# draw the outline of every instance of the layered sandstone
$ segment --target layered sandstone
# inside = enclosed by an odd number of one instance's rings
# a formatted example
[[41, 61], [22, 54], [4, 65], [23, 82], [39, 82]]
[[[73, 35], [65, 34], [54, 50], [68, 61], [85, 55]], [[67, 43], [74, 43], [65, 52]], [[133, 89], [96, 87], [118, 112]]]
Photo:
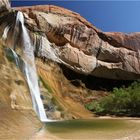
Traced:
[[[16, 66], [14, 57], [12, 54], [11, 49], [8, 48], [12, 47], [4, 43], [4, 42], [0, 37], [0, 139], [12, 140], [25, 139], [30, 139], [42, 126], [42, 125], [33, 109], [32, 104], [32, 102], [29, 90], [27, 83], [23, 74], [17, 66]], [[11, 17], [10, 9], [10, 5], [7, 0], [1, 0], [0, 3], [0, 25], [1, 29], [3, 28], [5, 24], [10, 23], [7, 19]], [[2, 34], [1, 30], [0, 34]]]
[[10, 6], [9, 0], [1, 0], [0, 3], [0, 12], [7, 11], [9, 10]]
[[[66, 9], [59, 7], [50, 5], [46, 6], [42, 6], [22, 7], [18, 8], [8, 9], [9, 6], [6, 0], [2, 0], [1, 3], [5, 9], [5, 13], [0, 13], [0, 35], [3, 39], [5, 43], [8, 47], [13, 48], [16, 44], [16, 53], [21, 56], [22, 54], [21, 48], [22, 44], [22, 30], [20, 30], [20, 25], [16, 28], [16, 16], [18, 11], [22, 11], [24, 14], [25, 22], [25, 26], [27, 27], [34, 49], [35, 56], [41, 58], [47, 65], [48, 61], [55, 62], [59, 64], [65, 65], [67, 68], [84, 75], [91, 75], [95, 76], [109, 79], [134, 80], [140, 78], [140, 72], [139, 51], [139, 47], [140, 41], [139, 39], [140, 33], [122, 34], [124, 33], [105, 33], [98, 29], [78, 14]], [[88, 92], [92, 93], [92, 91], [86, 89], [85, 85], [79, 84], [82, 89], [78, 88], [76, 89], [64, 80], [65, 78], [61, 79], [67, 83], [67, 86], [62, 85], [62, 90], [56, 88], [59, 93], [58, 95], [54, 95], [54, 97], [59, 96], [63, 96], [63, 91], [65, 91], [67, 98], [69, 93], [69, 96], [76, 101], [84, 103], [87, 101], [91, 101], [94, 97], [91, 97], [87, 100], [85, 96], [87, 96]], [[59, 72], [54, 74], [55, 75], [59, 74], [59, 77], [52, 79], [53, 75], [52, 72], [50, 77], [50, 71], [43, 71], [37, 66], [39, 75], [46, 82], [47, 80], [50, 81], [51, 88], [57, 83], [61, 87], [58, 80], [56, 80], [60, 78]], [[42, 86], [41, 90], [46, 94], [48, 93]], [[72, 115], [72, 117], [82, 117], [82, 115]], [[49, 97], [50, 102], [52, 97]], [[36, 61], [40, 64], [41, 62]], [[52, 71], [54, 70], [52, 67]]]
[[[63, 102], [63, 98], [62, 94], [69, 91], [64, 91], [63, 86], [58, 83], [61, 81], [57, 80], [64, 74], [59, 75], [59, 72], [56, 72], [54, 78], [54, 73], [50, 71], [54, 70], [53, 63], [51, 66], [47, 65], [45, 66], [45, 64], [40, 61], [37, 61], [37, 66], [38, 72], [40, 79], [40, 90], [42, 94], [43, 95], [41, 95], [46, 112], [48, 118], [53, 119], [61, 119], [84, 118], [88, 118], [92, 117], [92, 114], [84, 108], [85, 107], [79, 103], [81, 102], [73, 101], [68, 95], [64, 95], [67, 96], [64, 103]], [[15, 51], [21, 58], [22, 56], [22, 49], [21, 47], [23, 42], [22, 39], [22, 30], [16, 24], [16, 19], [17, 11], [13, 10], [8, 10], [5, 6], [5, 9], [7, 9], [5, 13], [1, 13], [0, 16], [0, 35], [5, 43], [5, 47], [3, 48], [10, 50], [9, 48], [13, 49], [16, 45], [17, 46]], [[11, 102], [12, 102], [10, 107], [14, 109], [12, 110], [18, 109], [18, 111], [24, 109], [28, 111], [29, 110], [33, 111], [30, 94], [27, 86], [26, 89], [27, 87], [26, 96], [27, 102], [24, 102], [23, 98], [20, 94], [22, 90], [23, 93], [24, 91], [23, 87], [21, 90], [16, 91], [15, 92], [16, 88], [21, 88], [20, 85], [14, 88], [14, 86], [10, 84], [10, 89], [13, 90], [13, 95], [10, 95], [14, 98]], [[54, 56], [54, 60], [57, 61], [57, 58], [54, 53], [54, 55], [52, 55], [53, 51], [50, 47], [48, 43], [50, 43], [45, 36], [40, 35], [37, 33], [30, 31], [29, 32], [34, 42], [35, 39], [36, 41], [36, 51], [39, 43], [40, 47], [40, 48], [37, 49], [39, 50], [34, 52], [36, 53], [38, 57], [40, 53], [40, 57], [44, 59], [43, 53], [47, 54], [47, 58], [53, 58]], [[11, 78], [7, 79], [10, 81], [14, 75], [13, 73], [9, 73], [10, 76], [11, 74]], [[40, 45], [40, 40], [38, 39], [42, 39], [42, 45]], [[56, 66], [57, 71], [59, 71], [59, 66]], [[18, 80], [18, 77], [16, 75], [15, 80], [19, 81]], [[11, 55], [10, 53], [12, 52], [8, 51], [8, 54]], [[6, 101], [10, 104], [10, 100]], [[64, 87], [69, 89], [71, 89], [66, 86]], [[40, 49], [44, 46], [43, 50]], [[16, 68], [16, 66], [14, 63], [14, 67]], [[14, 68], [13, 71], [17, 71]], [[56, 101], [53, 100], [57, 100], [57, 103], [53, 103], [56, 102]], [[47, 70], [44, 68], [45, 67], [47, 67]], [[47, 88], [45, 86], [47, 83]], [[61, 88], [57, 86], [62, 86]], [[50, 92], [50, 89], [54, 89], [52, 90]], [[58, 111], [61, 109], [63, 111]], [[18, 68], [16, 69], [20, 71]], [[63, 80], [65, 79], [63, 76]], [[25, 80], [25, 84], [27, 84]], [[51, 88], [47, 89], [48, 87], [49, 87]], [[48, 47], [45, 46], [48, 45]]]
[[42, 126], [35, 113], [32, 106], [31, 96], [30, 95], [28, 86], [21, 71], [17, 68], [13, 61], [11, 61], [15, 59], [11, 56], [10, 50], [9, 52], [8, 47], [3, 44], [1, 40], [0, 41], [0, 88], [1, 86], [0, 93], [0, 139], [12, 140], [23, 139], [28, 139], [38, 131], [41, 127]]
[[77, 72], [89, 75], [111, 79], [134, 80], [140, 78], [140, 64], [139, 60], [140, 54], [139, 48], [140, 40], [140, 33], [132, 33], [128, 34], [120, 33], [106, 33], [101, 31], [87, 21], [78, 14], [60, 7], [50, 5], [46, 6], [39, 6], [16, 8], [24, 13], [26, 20], [25, 24], [29, 30], [34, 44], [42, 44], [42, 47], [36, 45], [36, 55], [43, 58], [50, 59], [57, 62], [65, 65], [71, 69]]
[[[37, 59], [36, 61], [37, 71], [38, 69], [38, 74], [45, 88], [46, 89], [41, 88], [43, 99], [42, 99], [45, 106], [47, 116], [51, 119], [59, 120], [77, 119], [88, 119], [93, 117], [93, 114], [84, 107], [84, 103], [89, 100], [91, 101], [93, 99], [89, 98], [88, 100], [88, 94], [89, 94], [86, 88], [78, 87], [76, 87], [70, 83], [70, 82], [64, 75], [60, 67], [55, 63], [49, 62], [49, 61], [45, 64], [44, 62], [39, 59]], [[92, 92], [91, 91], [90, 96], [94, 96], [98, 95], [94, 92]]]
[[[21, 56], [22, 54], [21, 47], [23, 42], [21, 41], [22, 35], [22, 31], [15, 25], [17, 12], [19, 10], [24, 13], [25, 21], [25, 25], [29, 32], [34, 49], [35, 56], [40, 58], [36, 59], [36, 63], [38, 74], [42, 79], [42, 84], [40, 89], [42, 93], [43, 102], [47, 113], [56, 119], [66, 118], [64, 119], [81, 118], [88, 118], [93, 117], [91, 113], [85, 109], [83, 105], [87, 102], [90, 102], [99, 98], [98, 94], [95, 98], [95, 91], [87, 88], [81, 81], [76, 79], [69, 81], [65, 78], [58, 64], [60, 64], [74, 71], [83, 75], [91, 75], [110, 79], [133, 80], [140, 78], [140, 54], [139, 50], [140, 40], [140, 33], [133, 33], [129, 34], [119, 33], [105, 33], [98, 29], [78, 14], [60, 7], [54, 6], [36, 6], [10, 9], [9, 4], [7, 0], [0, 0], [0, 38], [2, 37], [4, 43], [0, 43], [0, 85], [1, 89], [0, 94], [0, 136], [1, 139], [20, 139], [21, 136], [24, 139], [29, 139], [41, 126], [41, 125], [32, 107], [32, 103], [27, 83], [21, 72], [7, 55], [8, 55], [7, 48], [13, 48], [15, 44], [17, 46], [16, 53]], [[50, 107], [50, 102], [55, 104], [52, 112], [46, 108]], [[70, 83], [79, 81], [79, 88]], [[97, 92], [101, 94], [101, 91]]]
[[140, 33], [129, 33], [131, 34], [103, 32], [91, 24], [78, 14], [66, 9], [56, 6], [48, 5], [46, 6], [39, 6], [25, 7], [15, 8], [8, 13], [4, 16], [1, 15], [1, 19], [0, 36], [2, 36], [4, 31], [7, 26], [11, 25], [6, 42], [10, 46], [13, 42], [14, 38], [13, 31], [14, 31], [16, 11], [14, 10], [19, 10], [23, 12], [25, 17], [25, 24], [29, 31], [31, 38], [32, 42], [35, 46], [35, 56], [45, 59], [49, 59], [58, 63], [64, 64], [69, 68], [79, 73], [110, 79], [131, 80], [140, 79], [140, 64], [139, 59], [140, 53], [139, 49], [140, 39], [139, 40]]

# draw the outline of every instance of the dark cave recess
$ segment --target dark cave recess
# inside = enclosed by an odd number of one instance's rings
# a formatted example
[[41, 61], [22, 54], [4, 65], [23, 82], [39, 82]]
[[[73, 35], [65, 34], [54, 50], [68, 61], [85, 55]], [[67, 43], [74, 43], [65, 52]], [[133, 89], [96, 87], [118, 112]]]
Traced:
[[110, 79], [100, 78], [90, 75], [86, 75], [78, 73], [72, 70], [61, 64], [60, 63], [60, 68], [61, 68], [64, 75], [74, 86], [78, 87], [83, 85], [87, 88], [91, 90], [98, 90], [107, 91], [111, 91], [114, 89], [112, 88], [128, 87], [132, 83], [135, 81], [131, 80], [116, 80]]

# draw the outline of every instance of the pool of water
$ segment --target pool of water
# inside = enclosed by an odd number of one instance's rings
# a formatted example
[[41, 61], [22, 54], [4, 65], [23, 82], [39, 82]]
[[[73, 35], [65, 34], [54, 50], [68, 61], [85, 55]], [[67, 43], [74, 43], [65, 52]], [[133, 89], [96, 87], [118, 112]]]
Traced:
[[48, 140], [47, 137], [47, 133], [50, 134], [56, 138], [48, 139], [51, 140], [94, 140], [140, 140], [140, 120], [136, 119], [137, 120], [131, 119], [94, 119], [92, 120], [74, 120], [64, 121], [52, 122], [46, 123], [44, 128], [43, 130], [42, 137], [39, 138], [42, 138], [44, 140]]

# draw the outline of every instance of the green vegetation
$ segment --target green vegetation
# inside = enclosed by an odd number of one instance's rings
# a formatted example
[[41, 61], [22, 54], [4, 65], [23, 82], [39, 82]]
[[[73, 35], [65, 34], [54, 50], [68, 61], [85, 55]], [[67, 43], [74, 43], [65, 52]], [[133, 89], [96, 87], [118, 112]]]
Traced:
[[44, 81], [42, 77], [40, 75], [39, 78], [43, 84], [46, 89], [47, 89], [49, 93], [53, 93], [53, 89], [51, 88], [47, 82], [48, 81]]
[[63, 110], [64, 111], [63, 107], [61, 106], [59, 100], [57, 96], [53, 96], [52, 101], [53, 104], [57, 106], [57, 110], [61, 111], [61, 114]]
[[16, 65], [18, 68], [22, 70], [22, 67], [24, 62], [21, 57], [17, 54], [17, 57], [16, 54], [15, 56], [16, 52], [14, 54], [14, 50], [13, 50], [9, 48], [5, 48], [5, 53], [8, 60]]
[[136, 81], [129, 86], [130, 87], [124, 88], [114, 88], [114, 89], [108, 96], [104, 97], [100, 100], [98, 101], [94, 101], [85, 105], [86, 108], [94, 112], [98, 115], [105, 115], [110, 114], [108, 115], [131, 116], [140, 116], [140, 81]]
[[14, 62], [15, 62], [15, 58], [16, 59], [11, 49], [7, 48], [5, 50], [6, 54], [6, 58], [7, 57], [9, 61]]

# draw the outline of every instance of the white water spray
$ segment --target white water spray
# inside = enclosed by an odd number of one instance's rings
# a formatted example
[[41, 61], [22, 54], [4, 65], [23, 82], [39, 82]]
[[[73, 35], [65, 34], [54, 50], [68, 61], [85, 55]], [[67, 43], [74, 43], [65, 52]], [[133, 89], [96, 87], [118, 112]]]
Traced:
[[7, 26], [4, 30], [2, 37], [4, 41], [5, 39], [6, 41], [8, 33], [10, 28], [10, 26]]
[[30, 91], [32, 99], [33, 105], [34, 110], [35, 110], [39, 117], [41, 121], [49, 121], [46, 116], [45, 110], [41, 99], [40, 96], [40, 92], [38, 83], [38, 79], [35, 65], [35, 61], [33, 47], [30, 41], [30, 38], [26, 28], [24, 25], [24, 17], [22, 13], [23, 12], [19, 12], [17, 13], [16, 22], [16, 26], [20, 26], [18, 25], [21, 24], [23, 44], [23, 59], [25, 63], [25, 73], [27, 81]]
[[14, 56], [16, 65], [19, 67], [19, 62], [20, 64], [19, 59], [19, 58], [15, 51], [12, 49], [11, 50]]

